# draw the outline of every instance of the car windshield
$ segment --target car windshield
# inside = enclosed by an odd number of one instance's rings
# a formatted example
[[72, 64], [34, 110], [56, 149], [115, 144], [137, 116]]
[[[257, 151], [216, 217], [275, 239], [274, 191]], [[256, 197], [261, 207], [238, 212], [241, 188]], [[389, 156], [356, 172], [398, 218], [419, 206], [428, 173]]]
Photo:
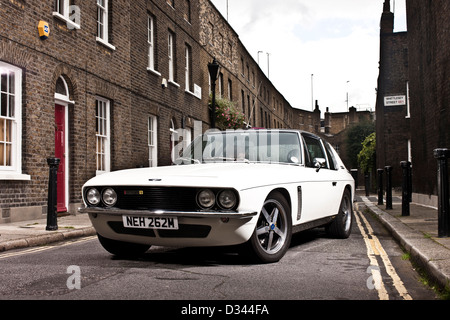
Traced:
[[208, 132], [203, 135], [198, 137], [187, 147], [179, 158], [174, 162], [177, 164], [188, 164], [218, 162], [230, 161], [231, 162], [246, 162], [294, 164], [298, 165], [302, 163], [299, 136], [296, 132], [290, 132], [263, 130], [239, 130], [220, 132], [216, 131]]

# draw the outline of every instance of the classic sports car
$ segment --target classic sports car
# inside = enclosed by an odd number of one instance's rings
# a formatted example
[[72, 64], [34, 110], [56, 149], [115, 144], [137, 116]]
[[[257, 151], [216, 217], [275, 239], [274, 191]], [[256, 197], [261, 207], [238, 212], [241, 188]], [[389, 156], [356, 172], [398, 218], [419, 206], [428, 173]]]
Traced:
[[354, 180], [331, 145], [317, 136], [306, 132], [295, 130], [239, 130], [222, 132], [210, 131], [198, 137], [186, 148], [173, 166], [124, 170], [104, 174], [91, 179], [81, 188], [85, 207], [79, 210], [88, 214], [97, 233], [100, 242], [106, 250], [115, 255], [133, 255], [145, 253], [151, 245], [166, 246], [226, 246], [242, 244], [257, 261], [266, 263], [275, 262], [282, 258], [289, 247], [292, 233], [324, 225], [328, 233], [337, 238], [346, 238], [350, 235], [352, 223], [352, 202], [354, 195]]

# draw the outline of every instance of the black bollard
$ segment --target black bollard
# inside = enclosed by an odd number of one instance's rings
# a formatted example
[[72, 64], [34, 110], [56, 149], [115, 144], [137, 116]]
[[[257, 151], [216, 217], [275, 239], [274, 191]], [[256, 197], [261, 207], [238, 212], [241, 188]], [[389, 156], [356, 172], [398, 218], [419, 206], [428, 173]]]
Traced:
[[392, 171], [392, 167], [390, 166], [385, 166], [386, 176], [387, 174], [386, 189], [386, 208], [387, 210], [392, 209], [392, 177], [391, 175]]
[[408, 185], [409, 201], [411, 204], [412, 200], [412, 166], [411, 162], [408, 161]]
[[351, 174], [355, 182], [355, 189], [359, 188], [358, 187], [358, 169], [351, 169]]
[[438, 196], [438, 237], [446, 237], [450, 236], [450, 222], [449, 199], [449, 191], [448, 168], [448, 162], [447, 160], [450, 156], [450, 149], [439, 148], [434, 150], [434, 156], [438, 162], [437, 178]]
[[364, 176], [365, 180], [365, 195], [368, 196], [370, 195], [370, 177], [368, 172], [366, 172]]
[[400, 163], [402, 170], [402, 216], [409, 216], [410, 214], [410, 207], [409, 202], [410, 204], [409, 187], [410, 184], [409, 179], [409, 172], [410, 164], [412, 164], [408, 161], [403, 161]]
[[57, 220], [57, 171], [59, 166], [60, 160], [59, 158], [47, 158], [47, 162], [49, 166], [49, 179], [47, 211], [47, 223], [46, 230], [52, 231], [58, 229]]
[[377, 178], [378, 188], [377, 186], [378, 192], [378, 205], [382, 205], [383, 203], [383, 178], [384, 170], [382, 169], [377, 169], [378, 179]]

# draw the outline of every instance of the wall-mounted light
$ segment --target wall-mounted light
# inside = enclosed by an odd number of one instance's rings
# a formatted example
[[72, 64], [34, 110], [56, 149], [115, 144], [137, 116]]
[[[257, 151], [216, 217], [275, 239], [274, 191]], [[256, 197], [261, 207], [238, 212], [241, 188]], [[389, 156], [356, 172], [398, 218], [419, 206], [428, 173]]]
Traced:
[[166, 88], [167, 88], [168, 84], [167, 80], [168, 79], [164, 78], [163, 77], [161, 85], [163, 89]]

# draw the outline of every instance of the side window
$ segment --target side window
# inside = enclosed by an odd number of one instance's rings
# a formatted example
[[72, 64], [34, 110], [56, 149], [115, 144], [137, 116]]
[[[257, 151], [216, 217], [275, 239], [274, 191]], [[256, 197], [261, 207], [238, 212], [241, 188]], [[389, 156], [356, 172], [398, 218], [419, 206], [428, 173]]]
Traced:
[[305, 144], [305, 163], [307, 167], [314, 167], [315, 159], [322, 158], [322, 159], [326, 159], [325, 153], [322, 146], [321, 141], [315, 137], [307, 134], [302, 134]]
[[324, 142], [328, 159], [330, 169], [333, 170], [337, 170], [338, 168], [338, 163], [332, 151], [331, 146], [328, 142]]

